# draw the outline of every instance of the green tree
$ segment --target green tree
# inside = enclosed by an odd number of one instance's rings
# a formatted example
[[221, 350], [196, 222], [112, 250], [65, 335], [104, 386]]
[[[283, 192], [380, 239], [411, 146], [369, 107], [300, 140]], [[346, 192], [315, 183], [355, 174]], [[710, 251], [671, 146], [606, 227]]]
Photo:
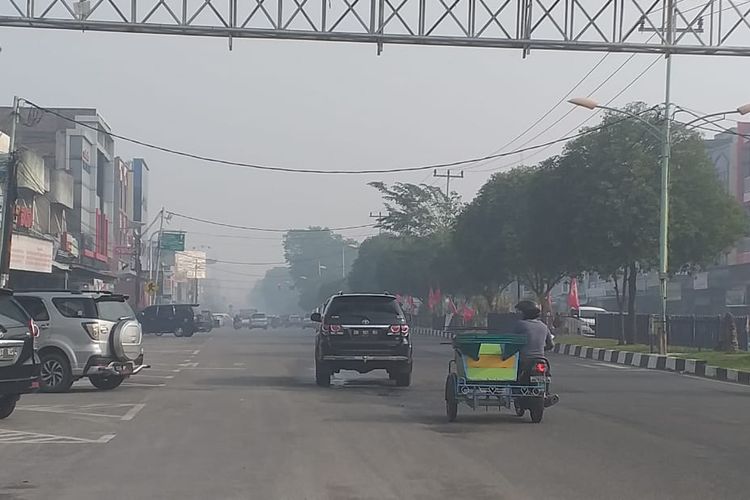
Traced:
[[320, 305], [323, 299], [321, 295], [323, 291], [329, 289], [328, 283], [340, 283], [356, 258], [356, 242], [345, 238], [325, 228], [314, 227], [309, 229], [291, 230], [286, 233], [283, 240], [285, 258], [289, 266], [289, 271], [295, 285], [299, 290], [300, 304], [306, 311]]
[[[559, 188], [558, 204], [567, 211], [569, 240], [585, 241], [585, 245], [578, 246], [577, 271], [592, 270], [615, 281], [621, 315], [627, 302], [628, 321], [620, 341], [633, 342], [635, 334], [635, 315], [636, 283], [639, 272], [652, 270], [658, 262], [660, 171], [660, 140], [640, 120], [623, 118], [621, 113], [610, 112], [605, 115], [600, 128], [569, 142], [548, 179]], [[744, 217], [738, 204], [720, 189], [700, 136], [696, 133], [676, 125], [671, 136], [670, 219], [670, 272], [708, 265], [745, 232]], [[624, 109], [659, 128], [662, 119], [657, 110], [635, 102]]]
[[422, 184], [418, 185], [398, 182], [390, 186], [382, 182], [373, 182], [368, 183], [382, 194], [387, 214], [378, 221], [377, 227], [401, 236], [418, 237], [424, 237], [439, 233], [448, 233], [462, 205], [460, 196], [454, 192], [446, 195], [439, 187]]
[[558, 188], [549, 176], [557, 166], [557, 158], [552, 158], [533, 168], [523, 167], [494, 175], [481, 189], [478, 195], [466, 208], [457, 222], [453, 243], [460, 249], [462, 262], [474, 280], [486, 287], [503, 288], [513, 279], [520, 279], [532, 289], [540, 302], [545, 303], [545, 299], [553, 287], [576, 266], [575, 241], [567, 241], [563, 212], [557, 204]]

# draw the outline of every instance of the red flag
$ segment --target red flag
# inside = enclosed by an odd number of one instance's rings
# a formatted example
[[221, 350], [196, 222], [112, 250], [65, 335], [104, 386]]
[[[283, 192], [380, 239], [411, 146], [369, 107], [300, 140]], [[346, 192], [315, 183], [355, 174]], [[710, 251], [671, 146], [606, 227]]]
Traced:
[[578, 291], [577, 286], [577, 281], [575, 277], [572, 277], [570, 283], [569, 292], [567, 297], [567, 301], [569, 308], [579, 310], [580, 306]]
[[435, 291], [434, 300], [436, 306], [442, 302], [442, 294], [440, 289], [438, 287]]
[[432, 287], [430, 287], [428, 296], [427, 305], [431, 312], [432, 310], [433, 312], [435, 305], [435, 295], [433, 290]]
[[461, 314], [465, 323], [471, 322], [474, 317], [476, 312], [473, 308], [470, 307], [466, 304], [464, 304], [462, 308]]

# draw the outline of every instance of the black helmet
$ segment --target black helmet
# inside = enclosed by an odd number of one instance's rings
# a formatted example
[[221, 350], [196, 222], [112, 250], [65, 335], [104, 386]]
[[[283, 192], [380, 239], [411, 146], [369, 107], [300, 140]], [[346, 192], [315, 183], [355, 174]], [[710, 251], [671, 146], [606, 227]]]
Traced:
[[539, 305], [535, 302], [530, 300], [523, 300], [516, 304], [515, 309], [521, 313], [524, 319], [538, 319], [541, 313], [541, 309]]

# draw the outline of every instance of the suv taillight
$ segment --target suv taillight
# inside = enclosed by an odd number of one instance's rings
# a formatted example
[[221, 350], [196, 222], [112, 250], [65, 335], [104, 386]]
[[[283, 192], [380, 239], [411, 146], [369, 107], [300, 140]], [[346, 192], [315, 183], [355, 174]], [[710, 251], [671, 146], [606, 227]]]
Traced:
[[92, 340], [97, 341], [101, 340], [103, 336], [107, 334], [108, 330], [106, 326], [98, 322], [83, 322], [82, 326], [86, 332]]
[[400, 335], [407, 336], [409, 333], [409, 326], [405, 324], [400, 324], [398, 325], [391, 325], [389, 329], [388, 335]]

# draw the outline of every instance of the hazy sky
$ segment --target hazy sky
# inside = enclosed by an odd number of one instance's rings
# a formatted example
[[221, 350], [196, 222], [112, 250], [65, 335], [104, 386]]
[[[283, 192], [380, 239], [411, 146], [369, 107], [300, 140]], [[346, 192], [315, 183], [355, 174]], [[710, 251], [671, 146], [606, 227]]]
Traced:
[[[380, 57], [374, 46], [337, 43], [236, 40], [230, 53], [225, 39], [218, 39], [0, 28], [0, 99], [10, 106], [14, 93], [43, 105], [96, 107], [117, 133], [185, 151], [239, 161], [294, 167], [330, 169], [375, 169], [458, 160], [493, 153], [549, 109], [603, 56], [597, 53], [533, 52], [525, 61], [516, 50], [386, 46]], [[145, 157], [151, 169], [151, 215], [161, 206], [186, 214], [236, 224], [283, 228], [313, 225], [343, 226], [369, 223], [368, 213], [383, 207], [375, 190], [366, 186], [368, 180], [432, 182], [431, 172], [374, 176], [321, 176], [262, 172], [199, 162], [150, 150], [120, 141], [115, 152], [124, 158]], [[708, 113], [750, 102], [750, 60], [738, 58], [683, 56], [674, 59], [673, 97], [677, 103]], [[169, 228], [190, 230], [189, 246], [210, 245], [209, 255], [217, 259], [272, 262], [283, 260], [279, 237], [266, 233], [239, 232], [174, 219]], [[612, 104], [621, 105], [636, 99], [655, 104], [663, 100], [664, 65], [663, 60]], [[656, 56], [639, 55], [592, 97], [604, 103], [634, 79]], [[492, 173], [475, 170], [505, 166], [521, 160], [517, 155], [471, 170], [452, 186], [468, 200]], [[629, 56], [612, 54], [573, 95], [586, 95]], [[530, 143], [534, 144], [558, 138], [589, 116], [591, 112], [580, 109]], [[216, 265], [217, 275], [235, 280], [251, 280], [265, 268]], [[559, 106], [540, 126], [512, 146], [523, 143], [569, 110], [568, 104]], [[528, 152], [523, 159], [531, 163], [559, 150], [556, 146], [534, 157]], [[376, 231], [360, 229], [344, 233], [360, 240]], [[247, 238], [220, 238], [212, 235], [239, 235]], [[241, 281], [231, 281], [226, 287], [242, 287]]]

